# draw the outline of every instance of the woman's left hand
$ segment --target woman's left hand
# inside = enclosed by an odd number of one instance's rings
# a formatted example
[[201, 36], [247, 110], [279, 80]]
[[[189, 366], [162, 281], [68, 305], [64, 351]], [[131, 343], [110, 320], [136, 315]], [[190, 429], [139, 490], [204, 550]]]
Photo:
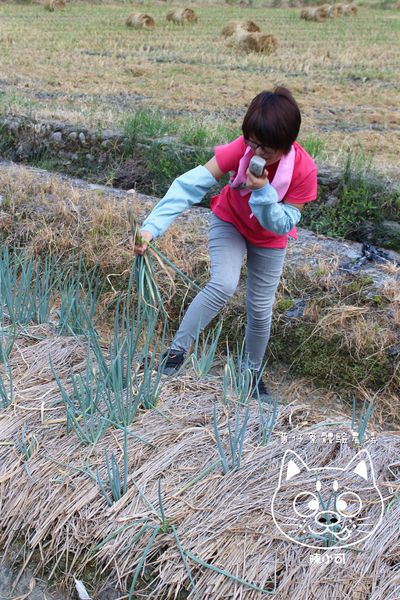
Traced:
[[268, 183], [268, 171], [266, 167], [265, 168], [262, 176], [260, 177], [255, 176], [249, 169], [247, 169], [246, 174], [247, 178], [246, 187], [252, 190], [256, 190], [261, 188], [265, 186], [266, 183]]

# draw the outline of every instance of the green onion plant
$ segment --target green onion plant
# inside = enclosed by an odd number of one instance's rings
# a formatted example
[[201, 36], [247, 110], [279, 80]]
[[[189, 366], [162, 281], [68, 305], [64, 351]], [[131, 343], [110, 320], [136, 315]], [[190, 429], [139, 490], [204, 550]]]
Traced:
[[12, 253], [8, 245], [0, 251], [0, 293], [3, 305], [6, 310], [8, 319], [14, 324], [25, 325], [31, 323], [48, 323], [55, 284], [55, 260], [51, 257], [47, 257], [43, 260], [35, 258], [26, 251], [22, 251], [14, 248]]
[[362, 406], [360, 414], [357, 423], [357, 429], [356, 426], [356, 399], [353, 393], [352, 400], [352, 415], [351, 428], [353, 431], [357, 430], [359, 444], [362, 444], [365, 436], [369, 421], [372, 415], [374, 408], [374, 403], [371, 401], [368, 406], [366, 400], [364, 400]]
[[0, 363], [6, 363], [12, 350], [14, 344], [17, 337], [16, 324], [14, 323], [9, 326], [7, 326], [3, 323], [3, 319], [0, 319]]
[[24, 463], [24, 467], [28, 475], [31, 476], [28, 463], [38, 445], [38, 440], [35, 434], [27, 435], [26, 430], [26, 426], [24, 422], [20, 435], [15, 439], [15, 447], [19, 450], [22, 460]]
[[85, 373], [74, 375], [70, 370], [70, 382], [73, 390], [68, 393], [54, 369], [51, 359], [50, 360], [51, 369], [60, 391], [62, 400], [66, 408], [67, 420], [67, 430], [73, 429], [82, 443], [92, 445], [96, 444], [103, 436], [106, 430], [109, 425], [109, 421], [104, 414], [104, 409], [110, 396], [110, 392], [101, 376], [95, 372], [91, 359], [91, 349], [89, 345], [87, 356]]
[[278, 395], [274, 395], [270, 397], [269, 402], [264, 402], [259, 398], [257, 398], [259, 409], [259, 420], [258, 443], [265, 446], [269, 443], [278, 415]]
[[223, 323], [221, 320], [213, 331], [209, 331], [203, 343], [200, 346], [200, 330], [198, 328], [193, 351], [190, 357], [195, 373], [199, 379], [204, 379], [208, 374], [213, 364], [218, 344], [222, 329]]
[[246, 405], [250, 399], [254, 386], [254, 379], [248, 358], [245, 354], [244, 349], [244, 342], [240, 347], [237, 343], [236, 354], [236, 358], [233, 357], [227, 345], [227, 357], [224, 369], [223, 388], [223, 399], [226, 404], [232, 400], [242, 405]]
[[[229, 451], [227, 452], [223, 449], [222, 439], [218, 424], [218, 418], [216, 408], [216, 404], [214, 401], [213, 408], [213, 425], [217, 448], [219, 453], [224, 474], [230, 471], [240, 469], [241, 460], [243, 452], [243, 448], [250, 412], [249, 403], [244, 408], [239, 404], [236, 405], [233, 420], [233, 426], [232, 426], [230, 417], [228, 417], [227, 424], [229, 439]], [[242, 422], [240, 422], [241, 416], [241, 412], [244, 412]]]
[[101, 491], [109, 506], [121, 499], [124, 494], [126, 494], [128, 481], [128, 461], [127, 438], [127, 433], [125, 428], [124, 433], [124, 441], [122, 467], [120, 467], [116, 458], [114, 452], [109, 456], [108, 450], [105, 451], [105, 460], [107, 479], [104, 479], [100, 474], [98, 468], [96, 471], [96, 479]]
[[89, 272], [83, 261], [81, 254], [76, 265], [73, 257], [69, 270], [58, 272], [58, 289], [61, 301], [60, 307], [57, 312], [58, 316], [58, 331], [60, 335], [81, 335], [85, 333], [88, 321], [92, 323], [99, 296], [101, 292], [101, 275], [98, 266], [95, 266], [93, 270]]
[[5, 363], [5, 373], [7, 370], [8, 383], [7, 387], [5, 382], [6, 376], [5, 378], [6, 373], [3, 375], [0, 374], [0, 409], [4, 409], [11, 405], [13, 401], [13, 386], [12, 371], [8, 363]]

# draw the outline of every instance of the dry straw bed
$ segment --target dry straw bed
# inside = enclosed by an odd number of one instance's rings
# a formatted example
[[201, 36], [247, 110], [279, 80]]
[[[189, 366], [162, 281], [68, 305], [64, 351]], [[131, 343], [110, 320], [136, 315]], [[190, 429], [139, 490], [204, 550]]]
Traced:
[[[67, 431], [66, 417], [47, 362], [50, 354], [54, 368], [66, 385], [68, 368], [81, 369], [85, 347], [80, 338], [57, 338], [50, 329], [43, 328], [40, 337], [36, 328], [33, 333], [44, 340], [17, 340], [11, 360], [14, 377], [14, 403], [0, 415], [1, 546], [6, 550], [23, 535], [27, 549], [27, 562], [34, 552], [55, 574], [60, 566], [70, 586], [74, 577], [90, 584], [86, 567], [95, 563], [98, 578], [113, 582], [120, 592], [132, 590], [132, 579], [135, 572], [142, 589], [141, 598], [176, 598], [179, 591], [191, 590], [189, 597], [213, 600], [265, 597], [256, 589], [275, 590], [279, 599], [347, 597], [380, 600], [400, 591], [397, 563], [400, 538], [400, 437], [386, 432], [367, 444], [374, 465], [376, 480], [387, 506], [379, 529], [359, 548], [343, 550], [347, 564], [309, 564], [313, 550], [288, 541], [276, 527], [271, 516], [271, 500], [278, 481], [283, 452], [291, 447], [313, 468], [327, 466], [344, 467], [356, 453], [348, 420], [344, 417], [321, 422], [321, 416], [308, 404], [279, 406], [275, 429], [267, 446], [260, 444], [260, 408], [255, 401], [250, 406], [240, 468], [223, 473], [217, 447], [216, 422], [224, 452], [229, 455], [228, 421], [232, 427], [235, 413], [243, 424], [245, 409], [221, 403], [221, 383], [217, 377], [199, 383], [190, 372], [164, 382], [157, 409], [141, 412], [127, 431], [127, 443], [122, 430], [110, 429], [95, 447], [81, 445], [74, 433]], [[98, 471], [105, 478], [104, 451], [113, 452], [122, 470], [126, 442], [127, 492], [109, 507], [93, 475]], [[321, 443], [321, 433], [347, 434], [351, 443]], [[379, 508], [372, 499], [363, 506], [363, 517], [376, 519]], [[281, 511], [290, 515], [291, 493], [286, 491]], [[29, 440], [30, 454], [21, 455], [19, 439]]]

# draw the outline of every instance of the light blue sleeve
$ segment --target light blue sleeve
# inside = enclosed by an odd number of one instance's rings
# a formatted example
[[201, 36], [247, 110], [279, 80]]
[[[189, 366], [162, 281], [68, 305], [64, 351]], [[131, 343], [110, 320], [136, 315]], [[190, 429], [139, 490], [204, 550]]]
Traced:
[[280, 235], [288, 233], [301, 219], [301, 212], [295, 207], [283, 202], [279, 202], [278, 195], [275, 189], [268, 183], [259, 189], [253, 191], [249, 200], [249, 204], [255, 217], [262, 226], [270, 231]]
[[172, 184], [165, 195], [154, 208], [142, 224], [141, 230], [146, 230], [151, 232], [154, 238], [161, 236], [168, 228], [174, 219], [184, 211], [195, 204], [200, 202], [210, 188], [218, 182], [206, 167], [200, 165], [177, 178]]

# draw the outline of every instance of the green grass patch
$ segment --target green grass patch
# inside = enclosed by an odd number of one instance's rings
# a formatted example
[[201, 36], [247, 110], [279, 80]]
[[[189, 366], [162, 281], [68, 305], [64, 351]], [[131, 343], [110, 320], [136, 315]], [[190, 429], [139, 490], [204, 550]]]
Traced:
[[[337, 197], [335, 202], [326, 202], [326, 190], [320, 185], [318, 201], [312, 203], [304, 213], [302, 220], [303, 225], [318, 233], [334, 237], [342, 237], [361, 242], [367, 239], [378, 244], [383, 235], [383, 226], [385, 218], [400, 222], [400, 189], [389, 187], [387, 183], [369, 170], [364, 158], [349, 154], [347, 162], [339, 188], [335, 193]], [[390, 242], [393, 249], [400, 249], [400, 239], [397, 247], [395, 236]]]

